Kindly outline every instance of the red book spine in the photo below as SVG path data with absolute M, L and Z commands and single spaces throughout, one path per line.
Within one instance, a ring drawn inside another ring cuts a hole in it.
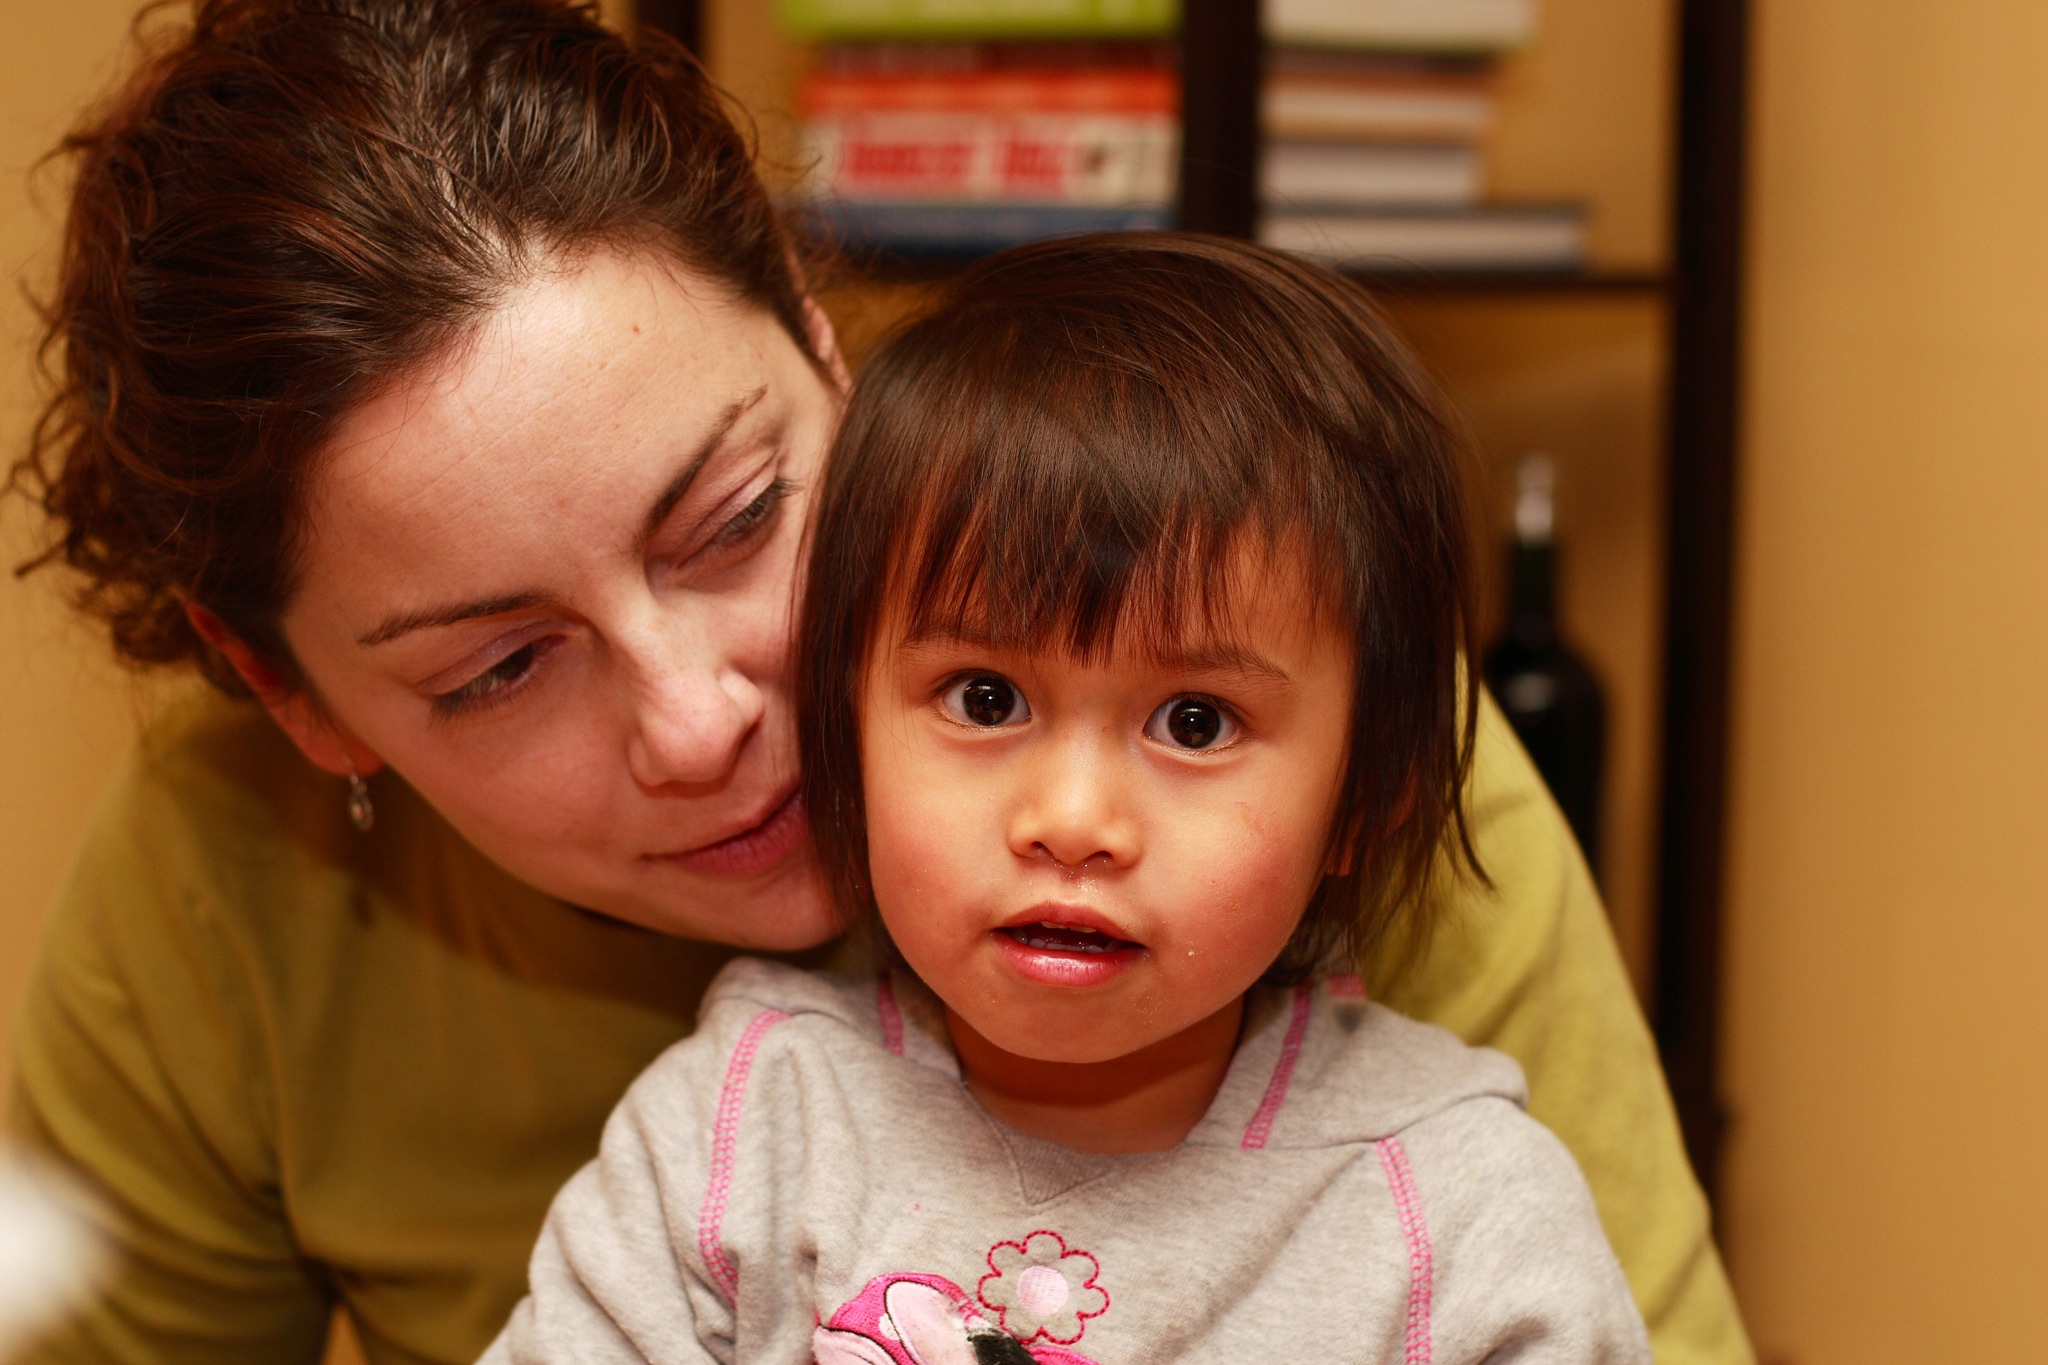
M 808 118 L 840 114 L 924 111 L 1107 113 L 1177 115 L 1179 104 L 1178 78 L 1169 71 L 1129 68 L 1073 71 L 1049 70 L 903 75 L 814 72 L 801 84 L 799 111 Z
M 813 189 L 819 193 L 851 199 L 1113 205 L 1160 204 L 1171 198 L 1178 143 L 1178 122 L 1167 115 L 970 112 L 882 112 L 835 115 L 811 119 L 806 126 L 807 150 L 815 166 Z

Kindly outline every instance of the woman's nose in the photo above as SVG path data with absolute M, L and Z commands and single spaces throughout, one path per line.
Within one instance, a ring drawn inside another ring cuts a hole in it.
M 1135 864 L 1140 852 L 1140 818 L 1132 803 L 1136 799 L 1105 735 L 1045 744 L 1037 762 L 1027 765 L 1009 829 L 1009 847 L 1018 857 L 1048 860 L 1068 870 L 1122 868 Z
M 763 692 L 746 674 L 729 666 L 708 667 L 683 658 L 644 670 L 637 690 L 634 732 L 629 745 L 629 768 L 636 782 L 646 788 L 716 785 L 731 774 L 749 737 L 759 727 L 765 708 Z

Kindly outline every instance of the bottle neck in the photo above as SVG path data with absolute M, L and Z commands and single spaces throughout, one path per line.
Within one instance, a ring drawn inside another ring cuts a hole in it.
M 1556 547 L 1550 540 L 1518 540 L 1511 548 L 1509 633 L 1529 644 L 1549 644 L 1557 637 L 1556 600 Z

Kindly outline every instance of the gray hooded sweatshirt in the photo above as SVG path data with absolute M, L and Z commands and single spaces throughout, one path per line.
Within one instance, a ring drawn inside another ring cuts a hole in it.
M 636 1082 L 607 1124 L 599 1156 L 558 1195 L 530 1265 L 530 1292 L 483 1360 L 493 1365 L 697 1365 L 1150 1365 L 1154 1362 L 1383 1362 L 1418 1365 L 1650 1362 L 1647 1337 L 1579 1172 L 1562 1144 L 1523 1111 L 1524 1083 L 1515 1062 L 1365 1001 L 1354 977 L 1251 994 L 1239 1050 L 1207 1114 L 1179 1147 L 1151 1156 L 1081 1154 L 1006 1128 L 985 1115 L 963 1085 L 936 1000 L 908 972 L 829 978 L 755 960 L 738 960 L 710 988 L 696 1034 L 671 1048 Z

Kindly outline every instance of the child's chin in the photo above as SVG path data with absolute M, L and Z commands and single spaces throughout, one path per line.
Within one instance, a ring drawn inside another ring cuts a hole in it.
M 1085 1066 L 1115 1061 L 1147 1046 L 1153 1039 L 1133 1032 L 1127 1014 L 1120 1014 L 1116 1020 L 1098 1023 L 1087 1018 L 1088 1011 L 1075 1009 L 1070 1002 L 1051 1007 L 1002 1011 L 992 1017 L 977 1018 L 962 1016 L 979 1036 L 1003 1052 L 1022 1061 L 1048 1064 Z
M 1022 1061 L 1049 1066 L 1071 1066 L 1076 1067 L 1099 1066 L 1118 1061 L 1132 1051 L 1127 1044 L 1105 1042 L 1098 1045 L 1081 1045 L 1070 1047 L 1048 1048 L 1033 1040 L 1023 1039 L 1013 1048 L 997 1043 L 1006 1052 Z

